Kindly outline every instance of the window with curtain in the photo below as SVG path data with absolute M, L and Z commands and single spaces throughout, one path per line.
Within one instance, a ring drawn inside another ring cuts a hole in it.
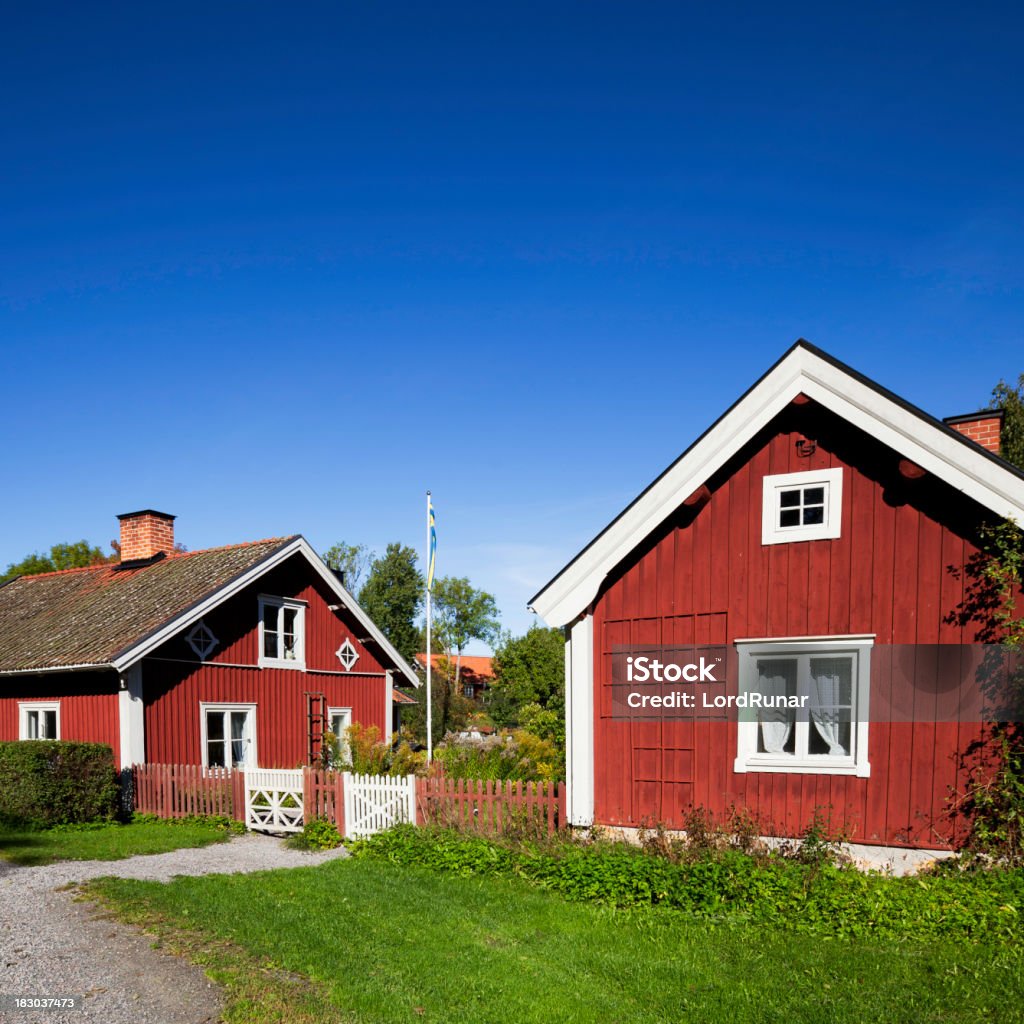
M 741 710 L 738 728 L 738 747 L 735 770 L 868 775 L 867 722 L 871 637 L 744 642 L 738 641 L 741 692 L 772 698 L 799 698 L 799 707 L 761 707 Z
M 255 707 L 248 705 L 202 705 L 204 767 L 231 768 L 257 767 L 255 752 Z

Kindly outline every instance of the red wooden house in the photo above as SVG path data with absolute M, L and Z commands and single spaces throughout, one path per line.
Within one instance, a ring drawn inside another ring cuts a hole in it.
M 121 768 L 144 762 L 214 766 L 297 767 L 316 755 L 324 728 L 337 732 L 354 721 L 379 727 L 382 738 L 391 737 L 395 683 L 420 684 L 415 674 L 304 539 L 296 536 L 191 552 L 175 552 L 173 516 L 148 510 L 121 516 L 121 563 L 15 578 L 0 587 L 0 740 L 52 738 L 110 743 Z
M 859 843 L 941 848 L 956 838 L 948 817 L 948 795 L 964 782 L 964 754 L 981 729 L 979 722 L 935 713 L 935 645 L 972 644 L 986 623 L 958 619 L 981 522 L 1008 518 L 1024 524 L 1024 475 L 997 455 L 1000 413 L 986 412 L 941 422 L 801 340 L 531 600 L 533 610 L 566 632 L 568 813 L 571 823 L 636 827 L 645 821 L 680 827 L 694 806 L 725 816 L 730 807 L 750 809 L 770 834 L 796 836 L 820 806 Z M 801 721 L 788 711 L 725 718 L 619 714 L 615 660 L 626 651 L 660 646 L 721 647 L 735 668 L 731 692 L 812 695 L 822 710 Z M 885 717 L 870 712 L 907 680 L 919 701 L 914 715 Z M 891 644 L 930 654 L 902 659 L 898 680 Z

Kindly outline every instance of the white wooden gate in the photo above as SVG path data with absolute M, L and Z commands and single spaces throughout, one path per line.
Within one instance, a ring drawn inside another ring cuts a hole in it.
M 415 823 L 416 776 L 394 777 L 365 775 L 344 773 L 345 833 L 347 837 L 367 836 L 403 822 Z
M 245 769 L 246 824 L 249 829 L 270 832 L 300 832 L 303 826 L 303 769 Z

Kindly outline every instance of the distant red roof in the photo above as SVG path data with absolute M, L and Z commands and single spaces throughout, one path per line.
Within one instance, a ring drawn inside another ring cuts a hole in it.
M 396 688 L 392 688 L 392 698 L 393 704 L 400 705 L 415 705 L 419 702 Z
M 494 678 L 494 674 L 491 657 L 463 655 L 461 659 L 461 674 L 473 674 L 483 680 L 489 680 Z M 435 670 L 440 668 L 445 659 L 444 654 L 433 654 L 432 659 L 432 665 Z M 416 653 L 416 660 L 418 664 L 425 667 L 426 663 L 426 652 Z M 452 664 L 456 664 L 456 659 L 453 655 Z

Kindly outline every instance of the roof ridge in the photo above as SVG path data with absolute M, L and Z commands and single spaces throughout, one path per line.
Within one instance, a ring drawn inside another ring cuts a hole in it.
M 295 534 L 287 536 L 266 538 L 258 540 L 215 546 L 196 550 L 169 552 L 160 562 L 189 557 L 208 553 L 252 547 L 270 543 L 282 543 L 294 540 L 300 535 Z M 19 580 L 38 579 L 54 576 L 113 569 L 122 565 L 119 561 L 97 562 L 88 566 L 80 566 L 44 572 L 11 576 L 8 582 Z M 138 568 L 147 568 L 151 564 L 160 564 L 146 562 L 139 565 Z

